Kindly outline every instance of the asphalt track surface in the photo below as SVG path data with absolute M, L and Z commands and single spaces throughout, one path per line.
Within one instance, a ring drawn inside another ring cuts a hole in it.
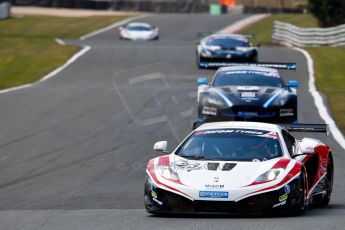
M 52 79 L 28 88 L 0 95 L 1 110 L 0 115 L 0 229 L 143 229 L 324 229 L 345 229 L 345 169 L 345 152 L 332 138 L 321 135 L 307 135 L 321 139 L 330 145 L 333 150 L 335 165 L 335 183 L 331 204 L 325 209 L 310 209 L 301 217 L 288 218 L 278 217 L 217 217 L 212 216 L 192 217 L 153 217 L 143 210 L 143 185 L 145 166 L 148 160 L 157 155 L 151 151 L 153 143 L 160 140 L 168 140 L 171 149 L 190 131 L 191 123 L 195 118 L 196 78 L 203 76 L 211 77 L 213 71 L 196 69 L 194 54 L 197 32 L 216 31 L 246 16 L 244 15 L 220 16 L 171 14 L 167 15 L 155 15 L 141 20 L 159 26 L 161 37 L 159 41 L 137 43 L 117 40 L 114 31 L 105 32 L 85 40 L 67 42 L 88 45 L 93 48 L 70 66 Z M 299 96 L 299 122 L 322 123 L 307 87 L 308 73 L 305 59 L 301 53 L 285 48 L 261 48 L 260 61 L 298 62 L 298 71 L 281 71 L 285 80 L 296 79 L 300 81 Z

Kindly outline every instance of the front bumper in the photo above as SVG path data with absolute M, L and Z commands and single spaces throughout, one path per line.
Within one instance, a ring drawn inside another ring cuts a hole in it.
M 201 53 L 201 57 L 202 61 L 215 62 L 236 62 L 247 61 L 257 57 L 257 53 L 253 51 L 250 52 L 227 52 L 213 53 L 210 55 L 205 55 Z
M 292 181 L 288 184 L 277 190 L 252 196 L 241 200 L 237 202 L 233 201 L 223 201 L 201 200 L 195 200 L 193 201 L 176 194 L 157 187 L 151 184 L 150 179 L 146 179 L 145 190 L 145 207 L 148 212 L 155 213 L 191 213 L 200 214 L 204 213 L 211 214 L 254 214 L 269 213 L 273 211 L 282 211 L 287 210 L 290 202 L 289 199 L 290 187 L 292 192 L 292 190 L 297 183 L 296 179 Z M 287 191 L 286 186 L 289 186 L 288 194 Z
M 278 123 L 291 123 L 297 121 L 297 112 L 291 108 L 273 107 L 267 108 L 251 106 L 235 106 L 225 109 L 217 109 L 216 114 L 203 114 L 203 107 L 199 113 L 199 120 L 205 122 L 228 121 L 244 121 L 242 120 L 251 121 L 256 121 Z M 293 113 L 286 113 L 287 110 L 288 110 Z

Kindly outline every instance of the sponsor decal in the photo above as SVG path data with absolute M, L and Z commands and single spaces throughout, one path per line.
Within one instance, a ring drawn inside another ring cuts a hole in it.
M 199 163 L 188 163 L 188 161 L 184 161 L 180 160 L 182 161 L 176 161 L 174 165 L 174 167 L 176 166 L 177 168 L 190 171 L 193 170 L 201 170 L 203 168 L 201 164 Z
M 289 185 L 285 185 L 284 188 L 285 193 L 288 194 L 290 193 L 290 186 Z
M 255 101 L 259 101 L 261 99 L 257 98 L 241 98 L 242 101 L 250 103 L 249 102 Z
M 152 198 L 154 202 L 155 202 L 159 205 L 163 205 L 163 202 L 158 200 L 159 199 L 152 197 L 154 198 Z
M 228 71 L 224 74 L 230 75 L 245 74 L 262 75 L 265 76 L 269 76 L 278 78 L 280 77 L 278 73 L 276 72 L 257 71 L 253 70 L 237 70 L 233 71 Z
M 284 109 L 280 109 L 280 115 L 281 117 L 288 116 L 293 116 L 294 114 L 294 112 L 292 108 L 286 108 Z
M 157 193 L 156 192 L 152 190 L 151 193 L 151 195 L 153 198 L 157 198 Z
M 264 132 L 255 130 L 242 130 L 230 129 L 227 129 L 223 130 L 212 130 L 206 131 L 202 134 L 219 134 L 226 133 L 243 134 L 256 135 L 260 135 L 264 134 Z
M 288 194 L 284 194 L 280 196 L 279 197 L 279 202 L 285 201 L 288 197 Z
M 238 111 L 238 115 L 250 118 L 250 117 L 254 117 L 258 116 L 258 113 L 256 112 L 244 112 L 240 111 L 239 113 Z
M 202 198 L 228 198 L 229 196 L 228 192 L 218 191 L 199 191 L 199 197 Z
M 206 184 L 205 187 L 207 189 L 223 189 L 224 187 L 224 185 L 216 184 Z
M 262 137 L 269 138 L 273 139 L 278 140 L 279 138 L 278 134 L 275 132 L 270 132 L 263 135 L 259 135 Z
M 286 203 L 286 199 L 285 201 L 278 203 L 274 205 L 273 204 L 273 208 L 274 208 L 285 205 Z
M 207 115 L 216 116 L 217 114 L 217 110 L 216 108 L 204 106 L 202 112 L 202 114 Z
M 256 97 L 256 93 L 254 92 L 242 92 L 241 95 L 242 98 L 255 98 Z

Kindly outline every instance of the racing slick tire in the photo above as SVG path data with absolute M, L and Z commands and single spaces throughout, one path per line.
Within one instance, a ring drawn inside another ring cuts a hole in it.
M 196 63 L 199 69 L 203 69 L 206 67 L 201 67 L 200 64 L 200 62 L 204 62 L 208 60 L 205 58 L 203 58 L 199 56 L 197 56 L 197 58 L 195 59 L 197 59 Z
M 331 196 L 331 194 L 333 186 L 333 180 L 334 170 L 333 159 L 331 153 L 330 153 L 327 164 L 327 170 L 324 183 L 325 189 L 325 193 L 323 194 L 318 195 L 313 198 L 313 202 L 316 207 L 325 207 L 329 204 Z
M 249 61 L 253 63 L 257 63 L 258 61 L 258 55 L 256 52 L 250 59 Z
M 298 216 L 302 215 L 305 209 L 306 205 L 306 198 L 305 200 L 306 194 L 306 180 L 305 173 L 302 171 L 300 175 L 300 178 L 298 183 L 296 183 L 296 185 L 294 189 L 291 189 L 291 194 L 289 200 L 289 207 L 287 211 L 287 215 L 290 216 Z

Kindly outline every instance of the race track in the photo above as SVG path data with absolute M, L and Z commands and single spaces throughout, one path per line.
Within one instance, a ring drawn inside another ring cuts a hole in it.
M 153 142 L 167 139 L 171 150 L 190 131 L 192 122 L 195 118 L 196 92 L 196 78 L 204 76 L 211 77 L 214 71 L 197 69 L 195 62 L 195 43 L 198 32 L 217 31 L 247 15 L 211 16 L 207 15 L 157 14 L 140 20 L 160 27 L 160 40 L 149 42 L 133 42 L 117 40 L 114 29 L 82 41 L 66 41 L 70 43 L 91 46 L 91 50 L 55 77 L 32 87 L 0 95 L 1 110 L 0 115 L 0 230 L 6 229 L 98 229 L 283 229 L 345 229 L 345 152 L 332 138 L 320 134 L 308 135 L 322 140 L 330 145 L 333 151 L 335 164 L 335 183 L 331 203 L 327 208 L 308 210 L 304 216 L 295 218 L 211 217 L 152 217 L 143 210 L 143 187 L 145 167 L 148 160 L 156 155 L 152 151 Z M 299 81 L 299 120 L 303 123 L 323 123 L 308 91 L 308 75 L 306 61 L 302 54 L 287 48 L 271 48 L 261 48 L 259 61 L 297 62 L 297 71 L 281 71 L 285 80 L 295 79 Z

